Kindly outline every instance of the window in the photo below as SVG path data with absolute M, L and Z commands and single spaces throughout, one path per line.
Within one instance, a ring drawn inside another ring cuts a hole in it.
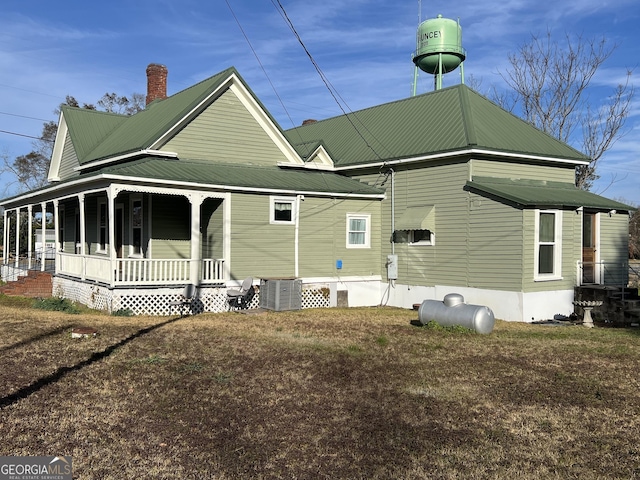
M 105 202 L 100 202 L 98 205 L 98 213 L 99 217 L 98 228 L 98 252 L 106 252 L 107 246 L 108 231 L 107 210 L 107 206 Z
M 143 217 L 142 198 L 135 198 L 132 200 L 131 209 L 132 243 L 131 250 L 131 254 L 139 256 L 142 255 L 142 235 Z
M 346 244 L 347 248 L 370 248 L 370 215 L 365 215 L 347 214 L 347 235 Z
M 296 206 L 295 198 L 287 197 L 282 198 L 276 197 L 270 197 L 270 223 L 275 224 L 294 224 L 295 212 L 295 204 Z
M 405 243 L 411 245 L 435 245 L 435 236 L 431 230 L 425 229 L 417 229 L 413 230 L 395 230 L 393 237 L 393 243 Z
M 561 225 L 562 219 L 560 211 L 536 211 L 535 232 L 536 238 L 535 263 L 536 267 L 535 276 L 535 280 L 551 280 L 561 278 L 561 264 L 562 260 L 561 245 Z

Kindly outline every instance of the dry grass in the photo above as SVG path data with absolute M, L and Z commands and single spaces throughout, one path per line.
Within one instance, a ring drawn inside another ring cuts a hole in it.
M 214 314 L 186 318 L 114 317 L 98 314 L 67 315 L 8 305 L 0 296 L 0 455 L 73 455 L 75 478 L 117 479 L 130 478 L 234 479 L 239 478 L 357 479 L 508 478 L 640 478 L 640 336 L 636 330 L 538 326 L 498 322 L 493 333 L 487 336 L 414 327 L 416 312 L 389 308 L 314 310 L 256 315 Z M 70 339 L 73 326 L 91 326 L 100 330 L 97 338 Z

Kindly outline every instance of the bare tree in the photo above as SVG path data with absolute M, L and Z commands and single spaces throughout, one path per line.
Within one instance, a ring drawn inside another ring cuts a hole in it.
M 28 191 L 47 185 L 48 171 L 58 126 L 55 121 L 44 122 L 41 136 L 32 142 L 33 150 L 27 154 L 18 156 L 11 160 L 7 153 L 0 155 L 0 173 L 8 173 L 14 180 L 6 185 L 7 189 L 18 184 L 18 191 Z M 112 93 L 105 93 L 97 103 L 98 107 L 105 111 L 129 115 L 134 114 L 144 109 L 144 94 L 133 93 L 130 98 Z M 73 96 L 67 95 L 64 102 L 53 112 L 59 116 L 62 105 L 92 110 L 97 110 L 95 105 L 86 103 L 80 104 Z
M 566 34 L 566 44 L 560 45 L 552 39 L 551 33 L 547 32 L 546 36 L 541 38 L 533 35 L 531 41 L 521 46 L 517 52 L 509 55 L 510 69 L 500 75 L 513 91 L 507 94 L 494 97 L 499 104 L 510 111 L 517 111 L 528 122 L 565 143 L 574 144 L 590 158 L 590 164 L 576 169 L 576 186 L 588 190 L 597 178 L 596 167 L 605 152 L 622 136 L 624 125 L 629 113 L 634 92 L 630 79 L 632 71 L 628 70 L 625 81 L 621 83 L 603 105 L 594 106 L 590 103 L 589 88 L 597 71 L 613 52 L 617 46 L 609 46 L 606 39 L 583 39 L 581 35 L 574 39 Z

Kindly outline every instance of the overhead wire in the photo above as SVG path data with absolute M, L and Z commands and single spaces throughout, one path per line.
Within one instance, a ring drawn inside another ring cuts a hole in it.
M 295 125 L 283 101 L 270 78 L 251 42 L 248 37 L 243 28 L 240 22 L 232 8 L 228 0 L 224 0 L 241 32 L 251 50 L 259 65 L 282 107 L 284 111 L 292 125 Z M 303 143 L 305 149 L 306 149 L 307 157 L 310 153 L 307 143 Z M 299 139 L 302 141 L 302 138 Z
M 384 148 L 388 151 L 380 141 L 375 138 L 365 125 L 349 107 L 346 101 L 342 98 L 337 90 L 331 83 L 318 64 L 313 56 L 309 51 L 286 11 L 280 0 L 271 0 L 274 7 L 278 10 L 285 21 L 305 52 L 332 97 L 348 121 L 364 142 L 366 146 L 370 149 L 379 160 L 383 160 L 381 156 L 366 138 L 352 120 L 351 116 L 355 117 L 366 131 Z M 350 112 L 345 111 L 345 107 Z

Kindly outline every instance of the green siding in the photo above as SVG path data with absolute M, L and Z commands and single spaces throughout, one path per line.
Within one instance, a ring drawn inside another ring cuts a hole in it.
M 398 256 L 399 283 L 417 285 L 432 286 L 437 284 L 452 285 L 468 285 L 468 222 L 469 218 L 467 193 L 462 189 L 468 177 L 468 168 L 465 162 L 436 164 L 427 169 L 419 166 L 408 168 L 398 168 L 395 174 L 394 189 L 395 218 L 399 218 L 407 209 L 435 205 L 435 246 L 395 244 L 395 252 Z M 387 271 L 382 267 L 386 261 L 386 255 L 392 253 L 391 233 L 391 178 L 385 182 L 386 196 L 383 205 L 383 213 L 381 235 L 382 250 L 380 259 L 382 272 Z M 380 175 L 376 172 L 356 178 L 373 184 L 382 181 Z
M 227 90 L 203 112 L 163 146 L 163 150 L 176 152 L 181 158 L 193 158 L 230 163 L 245 163 L 257 165 L 274 165 L 278 162 L 287 160 L 282 153 L 263 129 L 231 90 Z
M 180 196 L 165 196 L 155 195 L 152 199 L 152 227 L 150 243 L 151 247 L 151 258 L 160 259 L 187 259 L 191 257 L 190 244 L 191 233 L 190 228 L 190 216 L 191 208 L 187 198 Z M 129 222 L 125 220 L 125 232 L 128 231 Z M 128 209 L 128 202 L 125 214 L 125 219 L 129 218 Z M 148 225 L 145 220 L 144 225 Z
M 315 198 L 308 196 L 300 204 L 298 240 L 298 273 L 299 277 L 352 276 L 380 275 L 380 248 L 375 236 L 380 227 L 380 202 L 368 200 Z M 240 279 L 249 276 L 260 278 L 295 277 L 295 225 L 270 224 L 270 195 L 234 195 L 231 202 L 231 278 Z M 372 248 L 355 249 L 346 248 L 346 219 L 348 213 L 371 214 Z M 336 260 L 343 260 L 342 270 L 336 270 Z
M 577 215 L 573 210 L 562 210 L 562 240 L 561 245 L 562 251 L 561 278 L 557 280 L 536 281 L 534 277 L 536 269 L 535 258 L 536 241 L 535 236 L 535 225 L 536 209 L 525 209 L 524 214 L 524 255 L 525 259 L 523 273 L 523 292 L 555 291 L 560 290 L 571 290 L 576 284 L 577 263 L 581 258 L 581 215 Z
M 304 277 L 313 277 L 333 275 L 346 276 L 363 276 L 380 275 L 380 246 L 376 236 L 380 229 L 380 201 L 345 199 L 324 199 L 307 197 L 300 205 L 299 250 L 299 276 Z M 371 248 L 347 248 L 347 214 L 361 214 L 370 215 Z M 342 269 L 337 269 L 336 260 L 342 260 Z
M 523 211 L 477 195 L 471 195 L 469 199 L 470 210 L 469 227 L 469 255 L 468 266 L 470 287 L 485 288 L 499 290 L 520 290 L 522 286 L 523 264 Z
M 550 181 L 572 183 L 575 181 L 575 165 L 568 165 L 564 168 L 557 165 L 538 165 L 523 163 L 525 161 L 515 161 L 511 162 L 496 160 L 475 160 L 470 160 L 472 177 L 489 177 L 512 178 Z
M 231 202 L 231 229 L 230 244 L 231 248 L 230 275 L 232 279 L 242 279 L 248 276 L 256 278 L 266 278 L 285 277 L 290 278 L 294 276 L 294 238 L 295 230 L 293 225 L 273 225 L 269 223 L 269 215 L 270 201 L 268 195 L 233 195 Z
M 202 204 L 201 213 L 201 231 L 203 232 L 202 243 L 201 241 L 202 248 L 201 257 L 207 259 L 220 259 L 224 257 L 223 242 L 223 200 L 219 199 L 208 199 Z
M 67 133 L 61 158 L 59 170 L 59 175 L 60 179 L 67 179 L 79 175 L 79 173 L 73 169 L 79 166 L 79 163 L 74 146 L 69 133 Z

